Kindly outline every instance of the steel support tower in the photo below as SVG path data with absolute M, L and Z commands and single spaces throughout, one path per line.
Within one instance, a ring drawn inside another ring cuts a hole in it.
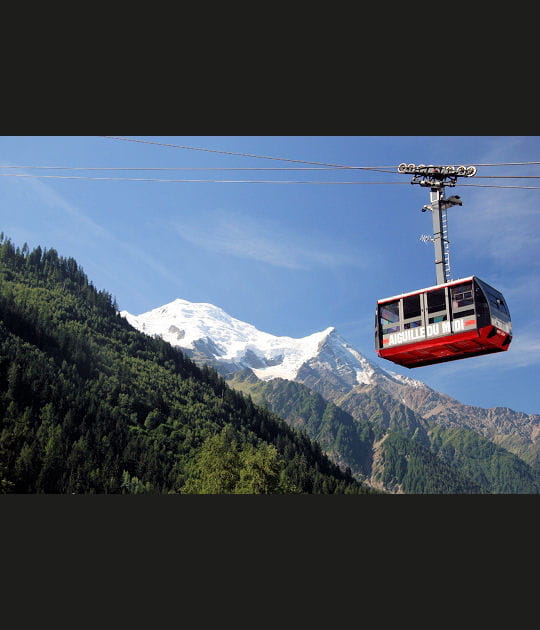
M 430 204 L 423 206 L 422 213 L 428 210 L 432 211 L 433 229 L 433 237 L 422 236 L 420 240 L 431 240 L 434 244 L 436 279 L 437 285 L 444 284 L 450 280 L 450 263 L 447 209 L 454 205 L 463 205 L 458 195 L 451 196 L 447 200 L 444 196 L 445 186 L 455 186 L 458 177 L 463 176 L 470 177 L 476 175 L 476 168 L 472 166 L 449 166 L 419 165 L 402 163 L 398 167 L 398 173 L 414 174 L 411 184 L 416 184 L 430 188 Z

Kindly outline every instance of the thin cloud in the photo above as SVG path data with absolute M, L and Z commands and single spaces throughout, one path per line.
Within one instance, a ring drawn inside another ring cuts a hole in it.
M 529 264 L 540 262 L 538 251 L 540 244 L 540 213 L 539 209 L 540 199 L 540 191 L 521 191 L 491 190 L 483 193 L 476 192 L 470 195 L 470 207 L 456 231 L 460 238 L 475 243 L 482 253 L 499 264 L 519 265 L 525 262 Z
M 168 268 L 147 254 L 140 248 L 129 244 L 123 241 L 80 211 L 77 207 L 47 184 L 38 179 L 28 178 L 21 185 L 25 186 L 24 191 L 33 195 L 38 203 L 54 209 L 60 209 L 71 217 L 76 222 L 77 230 L 70 230 L 70 238 L 82 238 L 86 240 L 90 237 L 98 242 L 108 241 L 109 245 L 118 251 L 122 251 L 126 255 L 144 263 L 144 264 L 158 273 L 174 285 L 178 284 L 178 277 L 171 273 Z M 36 242 L 40 240 L 37 234 Z M 111 277 L 110 272 L 105 275 Z M 103 274 L 104 269 L 100 268 Z
M 506 371 L 524 368 L 529 369 L 540 366 L 540 336 L 535 332 L 528 331 L 515 334 L 514 330 L 514 336 L 509 349 L 504 352 L 464 359 L 453 362 L 449 362 L 433 368 L 434 373 L 439 372 L 441 376 L 449 377 L 456 374 L 463 376 L 483 371 L 488 372 L 493 370 Z
M 530 332 L 531 331 L 521 332 L 514 335 L 510 348 L 501 358 L 501 369 L 528 368 L 540 365 L 540 336 L 536 331 Z
M 20 186 L 19 190 L 42 206 L 46 206 L 55 209 L 60 209 L 74 218 L 78 223 L 82 232 L 87 234 L 89 229 L 95 237 L 106 238 L 111 236 L 104 228 L 86 216 L 81 212 L 71 203 L 48 185 L 40 180 L 29 177 L 23 181 L 19 180 L 10 183 L 15 186 Z M 23 171 L 20 172 L 28 174 Z
M 515 267 L 540 263 L 538 253 L 540 245 L 540 191 L 513 189 L 468 187 L 462 189 L 463 207 L 453 208 L 448 212 L 460 217 L 455 222 L 450 214 L 450 241 L 455 236 L 470 245 L 497 264 Z M 510 137 L 502 137 L 494 140 L 491 150 L 478 159 L 479 163 L 492 164 L 512 161 L 507 158 L 519 151 L 524 139 Z M 537 167 L 522 165 L 518 170 L 514 167 L 478 167 L 477 176 L 512 175 L 536 175 Z M 473 178 L 465 183 L 495 185 L 506 185 L 509 181 L 513 185 L 527 184 L 527 180 L 487 180 Z
M 315 267 L 332 267 L 348 265 L 359 265 L 358 257 L 335 251 L 335 245 L 319 242 L 303 234 L 291 234 L 268 221 L 215 210 L 207 217 L 204 228 L 199 225 L 183 223 L 174 226 L 179 236 L 187 242 L 215 253 L 224 254 L 263 262 L 274 266 L 300 270 L 306 270 Z

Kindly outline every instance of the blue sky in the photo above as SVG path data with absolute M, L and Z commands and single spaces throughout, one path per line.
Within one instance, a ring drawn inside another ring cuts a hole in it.
M 416 378 L 466 404 L 488 407 L 502 406 L 529 413 L 540 413 L 540 334 L 536 316 L 540 308 L 540 190 L 493 186 L 540 186 L 540 179 L 516 177 L 540 175 L 540 165 L 479 166 L 485 164 L 540 161 L 540 136 L 123 136 L 141 143 L 98 136 L 2 136 L 0 142 L 0 230 L 20 246 L 55 248 L 63 256 L 74 256 L 96 287 L 111 292 L 121 309 L 137 315 L 178 298 L 218 305 L 231 315 L 271 334 L 303 337 L 333 325 L 348 342 L 381 367 Z M 461 178 L 445 194 L 459 194 L 464 204 L 448 210 L 452 279 L 475 274 L 504 293 L 512 316 L 514 336 L 509 352 L 410 370 L 377 358 L 373 343 L 374 310 L 377 299 L 436 284 L 433 245 L 420 242 L 420 234 L 432 234 L 431 213 L 420 210 L 429 200 L 429 189 L 410 184 L 411 176 L 396 172 L 401 162 L 420 164 L 478 165 L 475 178 Z M 392 172 L 324 170 L 309 162 L 355 166 L 384 167 Z M 262 183 L 125 181 L 110 178 L 226 180 L 266 180 Z M 302 161 L 292 162 L 231 155 L 241 153 Z M 67 169 L 39 169 L 35 166 L 61 166 Z

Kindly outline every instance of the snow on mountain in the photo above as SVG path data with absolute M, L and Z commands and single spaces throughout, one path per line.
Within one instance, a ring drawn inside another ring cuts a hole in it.
M 132 315 L 125 311 L 120 312 L 133 327 L 151 336 L 157 335 L 175 346 L 186 349 L 202 351 L 211 358 L 229 364 L 251 368 L 260 380 L 268 380 L 278 377 L 293 380 L 302 364 L 316 354 L 321 343 L 334 329 L 331 327 L 303 338 L 293 338 L 285 336 L 276 336 L 260 331 L 252 325 L 232 317 L 218 307 L 205 303 L 194 303 L 181 299 L 177 299 L 170 303 L 137 316 Z
M 304 383 L 313 385 L 322 378 L 326 381 L 330 381 L 333 387 L 342 391 L 346 391 L 358 384 L 372 384 L 376 373 L 379 369 L 345 341 L 333 328 L 318 349 L 318 352 L 303 363 L 296 375 L 296 379 Z
M 337 387 L 344 391 L 361 384 L 377 384 L 391 390 L 398 386 L 418 387 L 427 388 L 422 382 L 381 369 L 372 363 L 340 336 L 333 326 L 302 338 L 274 335 L 260 331 L 253 325 L 234 318 L 218 307 L 207 303 L 194 303 L 181 299 L 177 299 L 172 302 L 137 316 L 124 311 L 120 312 L 133 327 L 151 336 L 157 335 L 170 343 L 187 351 L 192 357 L 194 353 L 229 372 L 249 367 L 261 381 L 280 378 L 305 382 L 329 377 Z

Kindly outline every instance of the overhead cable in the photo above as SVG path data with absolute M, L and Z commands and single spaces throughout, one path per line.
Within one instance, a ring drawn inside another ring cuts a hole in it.
M 0 169 L 52 170 L 91 171 L 280 171 L 337 171 L 341 168 L 335 167 L 78 167 L 51 165 L 0 165 Z M 480 175 L 476 174 L 475 179 L 481 178 L 486 179 L 540 179 L 540 175 Z M 395 170 L 387 170 L 379 172 L 394 174 Z M 371 170 L 377 170 L 374 166 Z
M 221 154 L 255 158 L 260 159 L 266 159 L 317 165 L 328 166 L 341 169 L 362 170 L 395 169 L 396 167 L 392 165 L 380 166 L 355 166 L 303 160 L 278 157 L 239 152 L 221 150 L 168 143 L 107 135 L 99 137 L 117 140 L 139 143 L 189 150 L 209 152 Z M 510 166 L 525 165 L 539 165 L 540 161 L 524 161 L 522 162 L 490 163 L 474 163 L 470 165 L 484 167 Z
M 211 183 L 259 183 L 282 184 L 291 184 L 295 183 L 300 184 L 406 184 L 409 182 L 401 181 L 377 181 L 371 182 L 358 180 L 358 181 L 291 180 L 257 180 L 253 179 L 241 180 L 209 179 L 176 179 L 154 178 L 118 177 L 103 177 L 68 175 L 51 175 L 31 174 L 9 173 L 0 173 L 0 177 L 52 178 L 57 179 L 99 180 L 110 181 L 135 181 L 158 182 L 188 182 Z
M 288 184 L 341 185 L 390 185 L 394 184 L 401 185 L 408 185 L 410 182 L 402 181 L 343 181 L 313 180 L 256 180 L 252 179 L 242 180 L 206 179 L 175 179 L 153 178 L 103 177 L 68 175 L 51 175 L 8 173 L 0 173 L 0 177 L 44 178 L 51 179 L 69 179 L 99 181 L 128 181 L 151 182 L 174 183 L 226 183 L 241 184 L 245 183 L 264 184 Z M 456 185 L 475 187 L 494 188 L 533 189 L 540 189 L 540 187 L 532 186 L 499 185 L 481 184 L 463 184 Z
M 260 155 L 247 153 L 195 147 L 183 145 L 179 145 L 167 143 L 113 136 L 99 136 L 104 138 L 155 145 L 174 148 L 189 150 L 209 152 L 221 154 L 262 159 L 266 159 L 316 165 L 325 166 L 329 166 L 342 169 L 363 170 L 375 170 L 381 168 L 395 168 L 391 166 L 374 167 L 352 166 L 314 161 Z
M 81 167 L 34 165 L 0 165 L 0 168 L 21 169 L 41 169 L 74 170 L 100 170 L 105 171 L 109 170 L 136 171 L 180 171 L 184 170 L 203 171 L 333 171 L 341 170 L 341 167 Z M 395 173 L 395 170 L 389 169 L 381 172 Z M 369 171 L 378 170 L 376 167 L 372 167 Z

